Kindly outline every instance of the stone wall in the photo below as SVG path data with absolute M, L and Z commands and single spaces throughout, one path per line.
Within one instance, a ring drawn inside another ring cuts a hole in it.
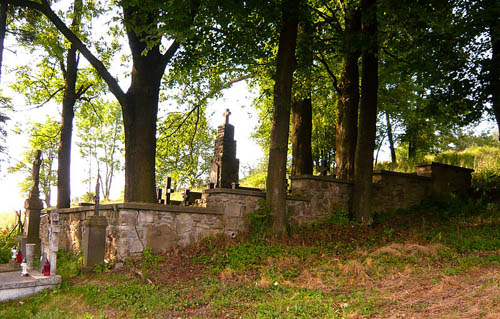
M 332 214 L 337 210 L 349 210 L 352 191 L 352 183 L 336 179 L 334 177 L 322 176 L 304 175 L 302 176 L 291 176 L 291 186 L 292 194 L 300 196 L 309 200 L 304 218 L 297 222 L 310 222 L 319 220 L 330 214 Z
M 106 217 L 108 223 L 106 237 L 106 257 L 119 260 L 141 254 L 144 248 L 152 247 L 154 251 L 168 250 L 174 247 L 184 247 L 206 236 L 221 233 L 234 237 L 248 229 L 245 215 L 258 209 L 260 205 L 259 201 L 265 198 L 265 192 L 245 189 L 220 188 L 203 190 L 202 197 L 195 206 L 183 206 L 137 203 L 129 203 L 105 205 L 100 205 L 100 214 Z M 453 191 L 464 190 L 470 187 L 470 177 L 472 170 L 435 163 L 420 164 L 416 174 L 407 174 L 384 171 L 375 171 L 373 175 L 374 191 L 372 199 L 373 211 L 383 211 L 409 207 L 418 203 L 428 196 L 443 195 Z M 333 177 L 305 175 L 291 177 L 291 195 L 287 197 L 287 211 L 292 224 L 312 223 L 340 210 L 349 210 L 353 185 L 349 182 L 338 180 Z M 94 214 L 94 206 L 63 209 L 58 210 L 62 227 L 59 239 L 59 248 L 70 251 L 80 251 L 82 247 L 83 229 L 83 221 Z M 48 216 L 42 218 L 41 230 L 42 241 L 47 242 Z
M 208 209 L 212 209 L 223 213 L 224 232 L 232 236 L 247 230 L 247 222 L 245 215 L 254 211 L 260 207 L 260 201 L 265 199 L 265 192 L 259 191 L 253 191 L 237 189 L 208 189 L 203 192 L 201 205 Z M 309 208 L 309 200 L 298 196 L 287 196 L 287 211 L 293 223 L 301 223 L 311 219 L 311 211 Z
M 410 174 L 387 171 L 373 171 L 373 182 L 374 184 L 372 200 L 372 210 L 376 212 L 399 209 L 400 208 L 407 208 L 420 203 L 422 200 L 430 195 L 430 187 L 432 183 L 432 178 L 428 176 L 420 176 L 416 174 Z
M 474 171 L 471 169 L 455 166 L 433 162 L 429 163 L 425 163 L 417 165 L 417 174 L 421 176 L 427 176 L 432 178 L 432 184 L 430 188 L 430 195 L 437 197 L 442 197 L 452 193 L 450 192 L 463 191 L 471 188 L 471 173 Z
M 204 237 L 222 232 L 224 228 L 222 213 L 205 208 L 186 207 L 139 203 L 119 203 L 121 204 L 101 205 L 99 213 L 107 219 L 108 224 L 106 232 L 106 254 L 107 258 L 122 260 L 124 258 L 141 254 L 144 248 L 152 247 L 155 252 L 169 249 L 175 246 L 183 247 Z M 75 252 L 80 251 L 82 247 L 83 229 L 83 221 L 89 216 L 94 215 L 94 206 L 62 209 L 58 210 L 60 218 L 61 232 L 59 239 L 59 247 L 64 250 Z M 42 242 L 48 242 L 47 233 L 48 217 L 42 217 L 41 232 Z

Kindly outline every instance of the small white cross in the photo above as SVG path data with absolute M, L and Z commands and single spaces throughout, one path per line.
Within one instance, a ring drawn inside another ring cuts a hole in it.
M 225 118 L 225 123 L 228 124 L 229 120 L 229 115 L 230 117 L 231 113 L 229 109 L 226 109 L 226 110 L 223 114 Z

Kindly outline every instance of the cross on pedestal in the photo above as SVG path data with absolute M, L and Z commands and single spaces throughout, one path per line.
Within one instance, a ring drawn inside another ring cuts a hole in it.
M 165 204 L 170 205 L 171 203 L 171 194 L 174 193 L 174 189 L 172 188 L 171 187 L 171 177 L 167 177 L 166 180 L 165 197 L 166 197 Z
M 228 124 L 229 122 L 229 117 L 231 114 L 230 110 L 228 109 L 226 109 L 226 110 L 223 114 L 225 118 L 225 124 Z

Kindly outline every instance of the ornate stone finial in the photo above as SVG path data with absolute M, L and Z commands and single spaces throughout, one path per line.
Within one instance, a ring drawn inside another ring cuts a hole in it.
M 226 110 L 223 114 L 225 118 L 225 124 L 228 124 L 229 122 L 229 117 L 231 114 L 230 110 L 228 109 L 226 109 Z
M 35 153 L 35 160 L 33 161 L 32 172 L 32 187 L 30 191 L 30 197 L 33 196 L 38 196 L 39 192 L 39 180 L 40 176 L 41 156 L 41 150 L 36 150 Z

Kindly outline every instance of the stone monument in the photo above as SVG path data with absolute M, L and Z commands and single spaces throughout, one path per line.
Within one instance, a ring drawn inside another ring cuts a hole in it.
M 210 181 L 216 188 L 231 188 L 233 183 L 238 183 L 239 179 L 238 175 L 239 169 L 239 161 L 236 157 L 236 142 L 234 139 L 234 126 L 229 123 L 229 118 L 230 112 L 228 108 L 224 113 L 225 122 L 218 127 L 218 133 L 215 145 L 214 156 L 211 161 L 210 176 Z
M 35 153 L 35 159 L 32 168 L 32 185 L 29 196 L 24 205 L 27 218 L 27 225 L 25 228 L 25 235 L 20 237 L 22 255 L 26 257 L 26 244 L 35 244 L 34 253 L 34 257 L 38 258 L 40 255 L 40 250 L 41 242 L 39 234 L 40 228 L 40 214 L 43 207 L 43 203 L 39 196 L 40 195 L 39 188 L 39 178 L 41 162 L 41 151 L 37 150 Z
M 99 192 L 100 188 L 99 183 L 100 178 L 99 175 L 96 184 L 96 191 L 94 212 L 94 216 L 88 216 L 84 222 L 83 241 L 83 271 L 90 271 L 94 269 L 96 265 L 101 265 L 104 263 L 106 240 L 106 228 L 108 224 L 105 216 L 99 215 Z

